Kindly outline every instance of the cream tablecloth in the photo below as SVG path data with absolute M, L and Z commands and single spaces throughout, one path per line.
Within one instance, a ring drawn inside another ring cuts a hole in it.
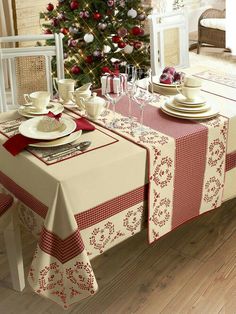
M 25 151 L 14 158 L 0 145 L 0 183 L 27 206 L 20 206 L 20 218 L 24 225 L 34 234 L 40 236 L 37 248 L 29 274 L 29 282 L 36 292 L 50 298 L 65 308 L 74 303 L 96 292 L 97 288 L 96 280 L 89 260 L 99 254 L 130 237 L 142 229 L 147 218 L 145 202 L 148 198 L 147 150 L 127 139 L 102 127 L 97 125 L 97 130 L 90 133 L 83 134 L 80 140 L 91 140 L 95 149 L 49 166 L 29 152 Z M 222 119 L 228 120 L 228 138 L 226 163 L 227 167 L 223 195 L 223 201 L 232 198 L 236 195 L 234 183 L 236 178 L 235 160 L 236 142 L 236 88 L 203 79 L 203 89 L 207 91 L 204 95 L 210 103 L 216 103 L 220 104 Z M 17 112 L 9 112 L 0 115 L 0 121 L 12 120 L 18 117 Z M 101 132 L 115 141 L 101 143 Z M 192 217 L 188 216 L 179 218 L 177 225 Z M 1 144 L 6 140 L 6 136 L 0 135 Z M 205 69 L 189 70 L 197 74 Z M 204 212 L 212 208 L 206 208 L 198 213 Z M 170 225 L 164 233 L 172 229 Z M 154 236 L 153 241 L 162 234 Z M 76 113 L 69 112 L 76 118 Z

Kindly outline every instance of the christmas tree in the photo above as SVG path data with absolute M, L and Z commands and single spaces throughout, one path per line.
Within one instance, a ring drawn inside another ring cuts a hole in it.
M 64 54 L 65 76 L 76 80 L 78 86 L 82 85 L 88 82 L 92 82 L 94 87 L 100 86 L 100 77 L 104 72 L 112 71 L 119 66 L 120 70 L 124 70 L 125 64 L 132 64 L 138 67 L 143 67 L 148 66 L 150 62 L 149 47 L 149 35 L 145 33 L 144 27 L 150 8 L 144 9 L 140 0 L 59 0 L 56 6 L 51 3 L 48 4 L 45 11 L 39 15 L 43 20 L 43 25 L 44 33 L 48 34 L 61 32 L 65 35 L 64 40 Z

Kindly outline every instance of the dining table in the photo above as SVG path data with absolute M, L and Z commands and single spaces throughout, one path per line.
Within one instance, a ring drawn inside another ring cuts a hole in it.
M 214 69 L 199 66 L 182 69 L 185 73 L 200 78 L 202 82 L 202 95 L 210 105 L 219 107 L 219 115 L 206 120 L 194 120 L 180 119 L 168 115 L 159 108 L 167 96 L 156 94 L 156 101 L 145 106 L 144 111 L 144 129 L 142 133 L 133 132 L 139 121 L 140 108 L 132 102 L 132 120 L 129 116 L 127 96 L 123 96 L 116 105 L 115 125 L 112 129 L 108 127 L 113 117 L 113 111 L 106 108 L 96 121 L 89 121 L 96 129 L 92 131 L 83 131 L 76 142 L 54 147 L 39 147 L 31 144 L 18 154 L 14 156 L 2 145 L 18 132 L 19 125 L 27 119 L 14 110 L 0 114 L 0 185 L 19 201 L 18 212 L 19 221 L 37 240 L 37 244 L 28 275 L 28 281 L 33 290 L 40 295 L 48 298 L 66 309 L 73 304 L 93 295 L 98 291 L 96 276 L 91 265 L 91 260 L 146 228 L 147 232 L 147 241 L 151 244 L 181 225 L 192 219 L 216 209 L 224 202 L 236 197 L 236 76 Z M 73 105 L 66 105 L 62 116 L 73 119 L 79 119 L 86 114 Z M 76 143 L 90 141 L 91 145 L 84 151 L 77 150 Z

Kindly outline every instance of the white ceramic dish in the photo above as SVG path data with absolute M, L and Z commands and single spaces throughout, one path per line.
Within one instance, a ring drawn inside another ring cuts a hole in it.
M 52 140 L 60 138 L 65 136 L 71 133 L 75 130 L 76 126 L 76 125 L 75 121 L 70 118 L 61 118 L 60 120 L 65 125 L 61 129 L 50 132 L 46 132 L 40 131 L 38 129 L 38 124 L 41 119 L 43 119 L 43 117 L 39 116 L 40 117 L 35 117 L 26 121 L 25 121 L 20 125 L 19 130 L 20 133 L 25 136 L 33 139 L 44 140 Z
M 174 99 L 177 103 L 183 104 L 191 106 L 198 106 L 206 102 L 205 98 L 202 96 L 198 96 L 196 99 L 192 100 L 187 99 L 186 97 L 181 94 L 177 94 Z
M 177 118 L 187 119 L 196 120 L 203 119 L 207 119 L 211 118 L 215 116 L 219 113 L 219 111 L 218 107 L 213 107 L 210 109 L 204 112 L 198 113 L 193 113 L 195 112 L 189 113 L 179 112 L 175 110 L 170 109 L 166 103 L 162 103 L 164 104 L 161 104 L 161 110 L 167 114 L 173 116 Z
M 181 104 L 175 102 L 173 98 L 166 101 L 166 105 L 171 109 L 176 111 L 188 113 L 199 113 L 204 112 L 208 110 L 210 110 L 211 106 L 209 104 L 203 103 L 198 106 L 185 106 Z
M 62 138 L 51 141 L 44 142 L 40 142 L 32 144 L 29 144 L 29 146 L 34 147 L 45 148 L 56 147 L 71 143 L 75 141 L 81 136 L 82 132 L 82 130 L 79 130 L 79 131 L 71 133 L 71 134 Z
M 21 115 L 27 117 L 34 117 L 40 115 L 46 114 L 50 111 L 55 114 L 59 114 L 59 113 L 63 112 L 64 108 L 63 104 L 51 102 L 49 104 L 49 107 L 43 111 L 40 112 L 36 111 L 35 110 L 32 106 L 25 106 L 23 105 L 19 107 L 18 112 Z
M 175 88 L 176 90 L 176 87 L 180 88 L 181 86 L 181 84 L 167 84 L 161 83 L 157 81 L 155 81 L 152 83 L 161 87 L 168 88 Z

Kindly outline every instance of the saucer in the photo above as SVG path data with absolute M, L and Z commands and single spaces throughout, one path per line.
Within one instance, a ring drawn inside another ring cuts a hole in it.
M 197 113 L 204 112 L 210 109 L 211 107 L 209 104 L 205 103 L 200 104 L 197 106 L 182 105 L 182 104 L 175 101 L 173 97 L 172 99 L 166 101 L 166 105 L 171 109 L 181 112 L 190 113 Z
M 175 96 L 174 99 L 177 103 L 183 104 L 187 105 L 198 106 L 206 102 L 205 98 L 203 96 L 199 96 L 194 99 L 189 99 L 183 95 L 181 94 L 179 94 Z
M 193 120 L 200 120 L 212 118 L 216 116 L 219 112 L 219 108 L 216 106 L 212 107 L 208 110 L 203 112 L 195 112 L 197 113 L 191 112 L 183 112 L 177 111 L 168 107 L 168 103 L 163 103 L 161 106 L 161 110 L 165 113 L 169 115 L 177 118 Z
M 18 112 L 20 115 L 31 118 L 37 116 L 41 115 L 46 114 L 50 111 L 54 114 L 58 114 L 64 111 L 64 106 L 60 103 L 50 102 L 46 109 L 42 111 L 35 111 L 35 108 L 32 106 L 27 106 L 23 105 L 19 107 Z

